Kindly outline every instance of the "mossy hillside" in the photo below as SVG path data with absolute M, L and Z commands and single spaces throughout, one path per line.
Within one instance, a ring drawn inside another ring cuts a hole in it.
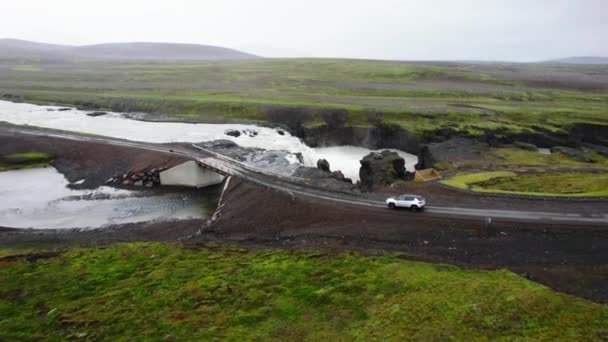
M 178 245 L 137 243 L 113 245 L 105 248 L 75 249 L 55 257 L 32 262 L 20 261 L 0 265 L 0 340 L 62 340 L 79 337 L 94 340 L 170 339 L 175 340 L 243 339 L 286 340 L 412 340 L 475 339 L 600 340 L 608 335 L 608 307 L 559 293 L 504 270 L 494 271 L 464 270 L 456 267 L 408 261 L 392 256 L 369 257 L 348 253 L 266 250 L 250 251 L 228 247 L 185 248 Z
M 305 59 L 180 63 L 132 63 L 83 61 L 64 64 L 46 64 L 39 61 L 0 59 L 0 93 L 8 98 L 40 103 L 60 103 L 119 111 L 137 111 L 166 114 L 178 118 L 206 121 L 223 120 L 267 122 L 269 108 L 299 107 L 313 112 L 310 123 L 319 122 L 319 109 L 339 108 L 349 110 L 348 125 L 368 126 L 367 111 L 382 111 L 384 122 L 397 124 L 418 134 L 441 127 L 449 127 L 473 134 L 481 134 L 484 129 L 503 128 L 510 132 L 525 132 L 540 127 L 553 131 L 566 129 L 569 125 L 582 122 L 608 125 L 607 109 L 608 95 L 604 92 L 557 88 L 503 79 L 474 69 L 467 65 L 451 64 L 440 65 L 383 61 L 320 59 Z M 577 76 L 590 70 L 567 70 Z M 554 69 L 546 65 L 543 70 L 549 73 Z

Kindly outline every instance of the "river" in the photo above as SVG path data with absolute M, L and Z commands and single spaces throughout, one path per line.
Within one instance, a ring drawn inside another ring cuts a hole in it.
M 53 106 L 43 106 L 24 103 L 17 103 L 6 101 L 0 101 L 0 120 L 19 125 L 28 125 L 47 128 L 93 134 L 129 140 L 154 143 L 189 142 L 193 143 L 224 139 L 231 140 L 243 147 L 252 147 L 270 150 L 284 150 L 294 154 L 299 153 L 303 156 L 303 166 L 315 166 L 318 159 L 323 158 L 328 160 L 332 170 L 341 170 L 346 177 L 355 181 L 359 180 L 359 160 L 372 150 L 353 146 L 339 146 L 312 148 L 304 144 L 300 139 L 281 130 L 255 125 L 233 124 L 202 124 L 167 122 L 154 122 L 142 121 L 129 118 L 123 113 L 117 113 L 109 112 L 105 115 L 93 117 L 86 115 L 89 111 Z M 412 171 L 417 161 L 417 156 L 401 151 L 394 150 L 405 158 L 407 170 Z M 225 134 L 229 129 L 241 132 L 240 136 L 236 137 Z M 298 158 L 290 158 L 291 162 Z

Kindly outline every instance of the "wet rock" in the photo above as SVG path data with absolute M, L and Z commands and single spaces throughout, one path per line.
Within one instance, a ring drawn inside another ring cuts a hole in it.
M 305 179 L 307 184 L 319 188 L 331 191 L 335 191 L 348 192 L 357 191 L 357 187 L 352 184 L 352 180 L 344 177 L 344 176 L 339 170 L 332 173 L 321 170 L 317 168 L 300 166 L 294 173 L 293 176 L 298 178 Z
M 285 133 L 283 130 L 277 130 L 277 133 L 282 136 L 286 134 Z
M 86 115 L 91 117 L 95 117 L 102 116 L 107 114 L 107 112 L 97 111 L 95 112 L 87 113 Z
M 319 159 L 317 162 L 317 168 L 321 170 L 326 172 L 330 172 L 330 166 L 329 162 L 325 159 Z
M 395 152 L 386 150 L 379 153 L 373 152 L 364 157 L 360 162 L 361 166 L 359 174 L 360 178 L 361 187 L 363 190 L 370 191 L 376 186 L 384 186 L 389 185 L 399 180 L 403 180 L 411 178 L 409 173 L 406 172 L 405 165 L 405 160 Z
M 224 133 L 229 136 L 238 137 L 241 135 L 240 131 L 232 129 L 229 129 L 224 132 Z
M 566 147 L 559 146 L 551 148 L 551 152 L 554 153 L 560 153 L 573 158 L 582 162 L 591 162 L 591 160 L 587 157 L 583 151 L 577 149 Z
M 67 111 L 71 110 L 71 108 L 59 108 L 58 111 Z
M 415 166 L 416 171 L 417 170 L 421 170 L 431 168 L 433 168 L 436 162 L 433 156 L 429 147 L 425 145 L 425 146 L 422 147 L 418 156 L 418 162 Z
M 298 152 L 294 154 L 296 157 L 300 164 L 304 164 L 304 158 L 302 153 Z
M 248 148 L 239 146 L 232 141 L 224 140 L 215 140 L 217 141 L 205 142 L 197 144 L 202 147 L 231 158 L 248 164 L 255 167 L 286 175 L 290 175 L 300 166 L 292 160 L 294 155 L 285 151 L 270 150 L 266 150 L 258 148 Z M 296 158 L 301 164 L 303 161 L 303 155 L 294 154 Z
M 134 181 L 133 185 L 136 186 L 140 187 L 143 186 L 144 182 L 143 184 L 143 181 L 140 180 L 135 182 Z
M 244 131 L 243 129 L 243 134 L 244 134 L 250 137 L 254 137 L 258 135 L 258 132 L 254 130 L 250 129 L 245 129 Z

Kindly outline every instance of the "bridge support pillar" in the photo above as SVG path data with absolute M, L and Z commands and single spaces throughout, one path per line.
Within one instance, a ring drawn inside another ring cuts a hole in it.
M 163 185 L 169 185 L 195 187 L 200 188 L 218 184 L 224 180 L 224 176 L 209 170 L 205 168 L 195 161 L 188 161 L 160 173 L 160 183 Z

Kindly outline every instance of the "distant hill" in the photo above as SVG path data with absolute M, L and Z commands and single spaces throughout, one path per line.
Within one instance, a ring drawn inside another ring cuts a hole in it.
M 593 65 L 604 64 L 608 65 L 608 57 L 583 56 L 578 57 L 570 57 L 566 58 L 547 61 L 546 63 L 569 64 L 582 64 L 580 65 L 586 64 Z
M 190 44 L 133 42 L 134 43 L 114 43 L 80 46 L 57 45 L 13 39 L 0 39 L 0 57 L 21 57 L 47 59 L 91 59 L 114 60 L 231 60 L 256 59 L 261 57 L 236 50 L 217 46 Z

